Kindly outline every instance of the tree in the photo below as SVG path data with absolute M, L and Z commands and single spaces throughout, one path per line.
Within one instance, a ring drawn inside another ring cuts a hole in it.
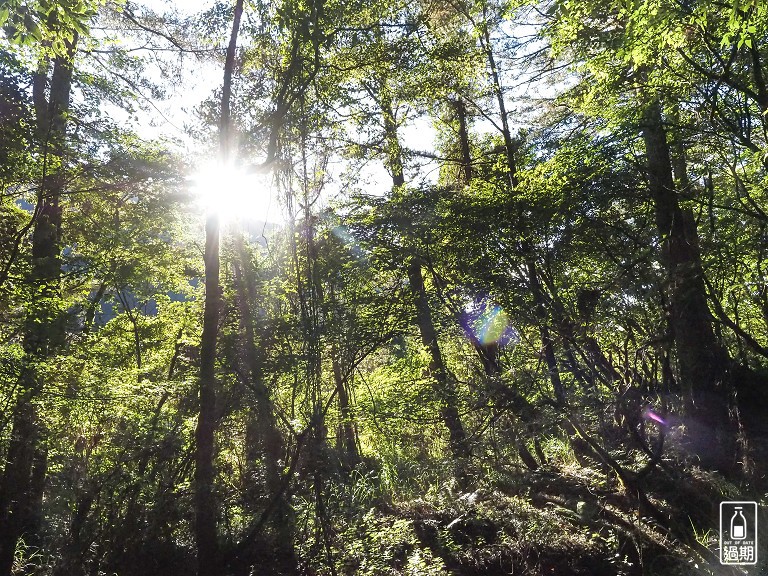
M 219 275 L 220 265 L 219 248 L 220 236 L 218 215 L 214 212 L 207 216 L 206 225 L 205 260 L 205 277 L 206 295 L 200 361 L 200 410 L 196 432 L 196 466 L 195 471 L 196 493 L 196 540 L 198 552 L 198 576 L 215 576 L 220 570 L 216 525 L 218 513 L 214 492 L 214 446 L 217 415 L 216 406 L 216 347 L 219 319 L 220 297 Z M 230 38 L 226 53 L 219 123 L 219 163 L 226 167 L 232 160 L 231 95 L 238 36 L 243 10 L 243 0 L 236 0 Z
M 26 280 L 37 293 L 25 323 L 23 348 L 24 358 L 19 377 L 11 437 L 0 492 L 0 574 L 11 574 L 17 543 L 24 536 L 34 539 L 39 523 L 39 509 L 46 469 L 45 433 L 38 422 L 36 400 L 43 384 L 40 364 L 46 361 L 62 343 L 64 319 L 59 308 L 58 296 L 61 267 L 60 253 L 61 247 L 61 198 L 65 188 L 66 126 L 70 103 L 73 65 L 78 39 L 77 32 L 64 41 L 64 52 L 54 57 L 50 71 L 47 57 L 43 56 L 33 82 L 36 138 L 40 151 L 42 168 L 33 218 L 31 269 Z
M 685 195 L 691 192 L 691 184 L 685 173 L 686 160 L 680 152 L 675 156 L 669 132 L 677 108 L 682 105 L 690 88 L 681 82 L 672 84 L 664 73 L 670 68 L 678 74 L 699 56 L 691 57 L 682 46 L 682 38 L 697 34 L 695 28 L 686 33 L 687 22 L 705 22 L 710 8 L 702 6 L 689 14 L 672 9 L 656 10 L 647 2 L 629 10 L 609 4 L 589 7 L 573 4 L 555 6 L 549 32 L 557 51 L 562 50 L 566 42 L 575 41 L 573 54 L 588 77 L 600 79 L 590 88 L 580 84 L 580 111 L 607 117 L 615 126 L 643 134 L 649 196 L 655 210 L 660 259 L 666 271 L 665 289 L 668 299 L 668 319 L 675 346 L 680 382 L 688 399 L 690 416 L 701 426 L 693 436 L 706 435 L 718 449 L 712 450 L 710 442 L 705 446 L 691 439 L 693 452 L 704 462 L 724 470 L 732 469 L 736 452 L 736 425 L 729 416 L 728 409 L 734 389 L 742 386 L 737 371 L 726 350 L 715 334 L 706 286 L 708 282 L 700 249 L 701 244 L 693 213 L 684 205 Z M 624 118 L 618 118 L 596 102 L 605 95 L 624 112 Z M 633 96 L 629 101 L 620 98 L 617 91 L 627 88 Z M 649 40 L 649 34 L 664 39 L 661 47 Z M 664 48 L 676 50 L 671 59 L 666 58 Z

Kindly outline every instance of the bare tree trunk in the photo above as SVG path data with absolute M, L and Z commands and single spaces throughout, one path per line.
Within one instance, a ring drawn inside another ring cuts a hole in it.
M 539 331 L 550 380 L 557 403 L 563 407 L 566 402 L 565 391 L 560 377 L 558 364 L 554 349 L 554 345 L 546 319 L 544 292 L 539 281 L 534 251 L 521 217 L 522 211 L 518 209 L 516 215 L 523 240 L 521 246 L 525 262 L 528 283 L 533 297 L 535 312 L 539 325 Z M 500 76 L 494 54 L 489 30 L 487 26 L 484 32 L 480 37 L 481 48 L 485 51 L 493 83 L 493 89 L 498 105 L 509 180 L 512 188 L 518 186 L 517 166 L 515 157 L 517 146 L 510 129 L 503 90 L 500 81 Z
M 35 365 L 46 360 L 64 340 L 64 317 L 57 311 L 61 272 L 60 250 L 61 244 L 61 215 L 60 200 L 65 184 L 65 160 L 66 118 L 69 109 L 74 55 L 78 39 L 76 34 L 67 46 L 67 55 L 57 57 L 54 62 L 49 97 L 45 95 L 47 65 L 40 66 L 33 83 L 33 97 L 36 113 L 36 129 L 43 153 L 43 173 L 38 195 L 32 239 L 32 266 L 27 282 L 40 289 L 40 296 L 31 305 L 24 328 L 23 345 L 25 356 L 19 379 L 19 391 L 14 413 L 12 433 L 0 490 L 0 576 L 10 576 L 17 544 L 23 536 L 27 543 L 34 542 L 39 525 L 40 509 L 47 465 L 44 428 L 38 417 L 36 398 L 43 386 Z M 48 173 L 49 164 L 53 170 Z
M 529 284 L 533 298 L 534 312 L 539 322 L 539 330 L 545 359 L 556 402 L 559 406 L 564 407 L 567 401 L 566 394 L 560 375 L 559 367 L 555 353 L 553 340 L 547 323 L 544 292 L 539 279 L 537 268 L 532 256 L 533 251 L 526 241 L 525 251 L 528 260 L 526 264 Z
M 338 399 L 338 404 L 341 421 L 338 426 L 337 439 L 337 448 L 342 452 L 344 464 L 352 468 L 361 461 L 357 439 L 356 425 L 350 403 L 349 385 L 352 372 L 345 371 L 345 358 L 338 344 L 344 341 L 342 337 L 333 334 L 329 334 L 331 341 L 331 357 L 334 382 Z M 334 311 L 339 310 L 339 304 L 332 281 L 327 292 L 329 306 L 325 306 L 325 322 L 330 328 L 335 322 Z
M 508 177 L 513 188 L 517 186 L 517 173 L 514 157 L 517 147 L 513 138 L 510 130 L 504 95 L 500 81 L 500 76 L 494 54 L 491 40 L 489 27 L 485 26 L 483 34 L 480 37 L 481 48 L 485 51 L 493 83 L 493 89 L 497 102 L 501 123 L 501 129 L 504 142 L 508 168 Z
M 196 441 L 195 464 L 195 532 L 198 560 L 198 576 L 213 576 L 217 574 L 216 559 L 218 550 L 217 539 L 217 505 L 214 493 L 214 481 L 215 477 L 214 462 L 215 451 L 214 440 L 216 425 L 216 391 L 215 368 L 217 329 L 220 302 L 219 291 L 219 224 L 217 216 L 209 216 L 206 225 L 205 270 L 206 295 L 200 357 L 200 401 L 199 414 L 195 437 Z
M 522 211 L 519 207 L 514 215 L 522 238 L 521 248 L 528 284 L 533 298 L 534 312 L 538 326 L 544 357 L 557 406 L 563 409 L 567 404 L 567 395 L 560 376 L 559 364 L 556 357 L 554 344 L 547 320 L 546 300 L 545 293 L 540 281 L 534 248 L 522 217 Z M 518 147 L 512 135 L 509 124 L 503 90 L 500 81 L 500 76 L 494 54 L 489 30 L 487 26 L 479 39 L 481 47 L 486 55 L 493 83 L 493 89 L 498 105 L 509 180 L 512 190 L 518 186 L 517 166 L 515 156 Z M 560 420 L 563 429 L 569 437 L 571 444 L 578 458 L 590 451 L 566 417 Z
M 254 271 L 251 269 L 248 255 L 241 237 L 235 240 L 238 260 L 234 267 L 235 285 L 244 338 L 245 357 L 250 381 L 250 389 L 254 392 L 256 403 L 255 407 L 256 441 L 257 450 L 253 453 L 263 453 L 266 473 L 267 487 L 271 494 L 276 493 L 280 483 L 280 460 L 283 455 L 284 445 L 282 435 L 277 425 L 269 389 L 265 383 L 261 365 L 262 361 L 255 340 L 256 336 L 251 305 L 255 295 L 253 280 Z
M 217 504 L 214 490 L 215 474 L 214 470 L 217 384 L 215 368 L 220 302 L 219 274 L 220 270 L 220 225 L 218 215 L 212 212 L 206 220 L 205 269 L 205 300 L 202 339 L 201 337 L 199 414 L 195 437 L 196 442 L 194 483 L 195 493 L 195 537 L 197 549 L 198 576 L 216 576 L 219 572 L 217 530 Z M 220 161 L 226 166 L 231 157 L 231 91 L 238 37 L 243 8 L 243 0 L 236 0 L 229 44 L 226 53 L 219 128 Z

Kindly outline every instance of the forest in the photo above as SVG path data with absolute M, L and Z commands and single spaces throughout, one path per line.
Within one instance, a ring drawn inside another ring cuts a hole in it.
M 0 576 L 514 575 L 547 576 L 768 575 L 768 450 L 768 2 L 756 0 L 0 0 Z

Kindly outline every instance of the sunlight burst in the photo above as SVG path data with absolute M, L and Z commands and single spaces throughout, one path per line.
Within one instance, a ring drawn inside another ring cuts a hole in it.
M 267 222 L 277 224 L 283 222 L 283 215 L 279 205 L 270 174 L 250 173 L 237 166 L 212 162 L 203 166 L 190 177 L 191 188 L 201 208 L 207 213 L 216 212 L 224 223 L 232 223 Z

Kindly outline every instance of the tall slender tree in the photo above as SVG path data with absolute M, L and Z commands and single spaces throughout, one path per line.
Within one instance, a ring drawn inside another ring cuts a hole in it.
M 215 495 L 215 437 L 217 417 L 216 399 L 218 386 L 216 373 L 217 341 L 221 299 L 219 279 L 220 269 L 220 226 L 219 215 L 213 209 L 206 217 L 205 235 L 205 296 L 203 326 L 200 355 L 199 396 L 199 412 L 195 438 L 196 442 L 195 461 L 195 508 L 196 512 L 195 535 L 197 548 L 198 576 L 214 576 L 220 572 L 221 566 L 218 550 L 217 519 L 218 507 Z M 225 56 L 223 84 L 220 105 L 219 128 L 219 161 L 224 168 L 232 162 L 232 131 L 231 110 L 232 84 L 236 61 L 237 44 L 243 10 L 243 0 L 235 1 L 230 37 Z

